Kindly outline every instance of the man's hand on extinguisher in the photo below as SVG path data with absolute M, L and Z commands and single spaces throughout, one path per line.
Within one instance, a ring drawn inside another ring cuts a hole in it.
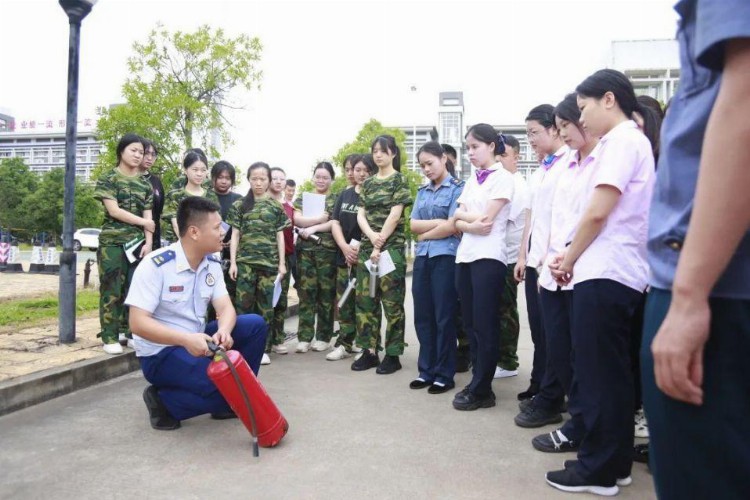
M 188 333 L 184 335 L 182 345 L 192 356 L 199 357 L 211 355 L 207 342 L 213 340 L 210 336 L 204 333 Z
M 221 347 L 225 350 L 230 350 L 233 344 L 233 340 L 230 333 L 226 332 L 218 331 L 212 337 L 214 343 L 215 343 Z

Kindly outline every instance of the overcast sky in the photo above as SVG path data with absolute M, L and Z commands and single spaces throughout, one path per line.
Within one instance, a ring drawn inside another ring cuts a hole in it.
M 606 65 L 612 40 L 673 38 L 677 24 L 672 0 L 504 1 L 349 1 L 149 0 L 99 0 L 84 22 L 82 33 L 79 118 L 95 116 L 94 108 L 122 101 L 121 85 L 128 76 L 125 62 L 135 40 L 143 41 L 158 21 L 171 30 L 192 30 L 203 23 L 222 28 L 230 35 L 242 33 L 259 37 L 264 47 L 260 66 L 264 73 L 262 88 L 237 97 L 245 109 L 232 115 L 234 145 L 225 152 L 225 158 L 244 167 L 259 159 L 285 168 L 295 178 L 306 177 L 314 160 L 331 157 L 341 145 L 353 139 L 360 126 L 372 117 L 388 125 L 436 125 L 439 91 L 463 90 L 466 124 L 484 121 L 496 124 L 522 123 L 526 111 L 542 102 L 557 103 L 590 73 Z M 0 0 L 3 46 L 0 55 L 0 108 L 19 119 L 60 119 L 65 117 L 68 31 L 67 18 L 56 0 Z

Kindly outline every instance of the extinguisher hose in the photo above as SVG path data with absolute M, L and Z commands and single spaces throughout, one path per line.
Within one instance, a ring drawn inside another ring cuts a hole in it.
M 207 342 L 209 350 L 223 359 L 230 371 L 239 389 L 248 411 L 251 423 L 251 433 L 253 445 L 253 457 L 259 457 L 259 447 L 257 435 L 257 428 L 255 415 L 248 395 L 236 369 L 224 350 L 214 343 L 212 342 Z

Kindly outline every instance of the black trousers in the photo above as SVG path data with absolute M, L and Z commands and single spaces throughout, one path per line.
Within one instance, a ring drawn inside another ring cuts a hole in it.
M 460 263 L 456 265 L 456 288 L 459 294 L 464 326 L 470 341 L 472 364 L 472 379 L 468 387 L 471 392 L 480 397 L 488 396 L 492 391 L 491 385 L 499 356 L 500 324 L 499 304 L 502 295 L 505 279 L 506 265 L 494 259 L 482 259 L 469 263 Z
M 526 267 L 525 276 L 525 293 L 527 308 L 527 312 L 531 334 L 532 341 L 534 345 L 534 352 L 531 376 L 531 384 L 539 388 L 542 384 L 546 367 L 546 353 L 545 332 L 541 314 L 538 285 L 537 283 L 538 277 L 536 268 Z
M 608 484 L 615 484 L 616 479 L 629 476 L 631 471 L 634 439 L 633 426 L 634 387 L 631 360 L 632 322 L 644 294 L 612 280 L 596 279 L 576 284 L 573 293 L 572 343 L 574 352 L 574 369 L 571 396 L 583 419 L 584 433 L 578 453 L 577 471 L 582 477 Z

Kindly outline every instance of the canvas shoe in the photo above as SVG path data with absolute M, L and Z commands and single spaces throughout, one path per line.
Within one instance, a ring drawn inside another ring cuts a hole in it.
M 298 342 L 296 349 L 297 354 L 298 353 L 307 353 L 310 347 L 310 343 L 308 342 Z
M 113 355 L 122 354 L 123 350 L 122 346 L 118 343 L 112 343 L 110 344 L 103 344 L 103 349 L 105 353 Z
M 261 360 L 261 365 L 267 365 L 271 364 L 271 361 L 269 355 L 266 353 L 264 353 Z
M 351 354 L 347 352 L 345 346 L 339 346 L 335 348 L 330 352 L 326 355 L 326 359 L 330 361 L 335 361 L 343 359 L 349 357 Z
M 497 368 L 496 366 L 495 372 L 493 378 L 496 379 L 514 377 L 518 375 L 518 370 L 507 370 L 503 369 L 498 366 Z
M 282 355 L 287 354 L 288 352 L 288 348 L 283 344 L 272 345 L 272 352 Z
M 321 352 L 326 350 L 330 348 L 330 343 L 317 340 L 313 342 L 312 341 L 311 347 L 313 351 L 317 352 Z

